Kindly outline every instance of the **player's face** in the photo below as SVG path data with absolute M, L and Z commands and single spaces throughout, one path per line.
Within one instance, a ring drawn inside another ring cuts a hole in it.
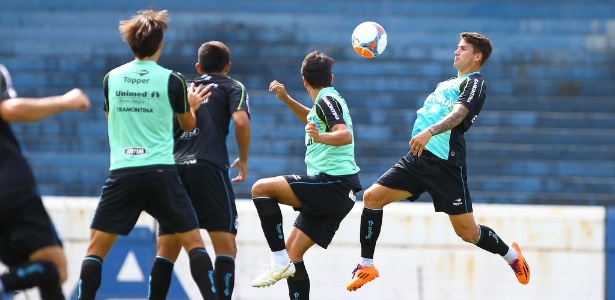
M 461 39 L 454 53 L 455 56 L 453 65 L 460 73 L 464 73 L 469 70 L 477 67 L 477 63 L 480 63 L 479 59 L 480 53 L 474 53 L 473 45 L 468 43 Z

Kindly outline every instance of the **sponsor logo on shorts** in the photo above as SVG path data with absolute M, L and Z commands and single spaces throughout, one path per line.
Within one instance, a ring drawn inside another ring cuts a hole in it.
M 453 201 L 453 205 L 455 206 L 459 206 L 463 204 L 462 203 L 461 199 L 457 199 Z
M 175 163 L 178 165 L 192 165 L 197 163 L 197 159 L 190 159 L 189 160 L 179 161 Z
M 355 193 L 351 190 L 349 193 L 349 195 L 348 195 L 350 200 L 355 201 L 356 201 L 356 197 Z

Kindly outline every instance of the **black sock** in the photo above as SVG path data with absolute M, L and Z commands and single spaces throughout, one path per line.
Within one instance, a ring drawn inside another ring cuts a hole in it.
M 98 289 L 100 287 L 102 274 L 102 267 L 103 261 L 100 257 L 93 255 L 85 257 L 82 263 L 80 278 L 78 284 L 78 293 L 77 300 L 94 300 Z
M 288 278 L 287 282 L 289 290 L 289 300 L 309 300 L 310 282 L 308 274 L 303 260 L 299 260 L 301 261 L 293 262 L 296 270 L 294 276 Z
M 148 299 L 159 299 L 163 300 L 166 299 L 168 293 L 172 278 L 174 263 L 170 260 L 163 257 L 158 256 L 154 259 L 150 275 L 148 297 Z
M 253 199 L 255 206 L 261 222 L 262 229 L 268 244 L 272 252 L 279 251 L 285 249 L 284 235 L 282 225 L 282 214 L 278 203 L 273 199 L 269 197 L 258 197 Z
M 37 261 L 33 262 L 24 263 L 10 269 L 9 272 L 0 276 L 0 280 L 2 281 L 5 291 L 12 291 L 28 289 L 29 288 L 43 286 L 48 288 L 59 285 L 59 274 L 54 264 L 47 261 Z
M 235 267 L 235 262 L 233 257 L 225 255 L 220 255 L 216 257 L 214 270 L 216 287 L 217 292 L 218 296 L 218 300 L 231 300 L 234 287 Z
M 376 243 L 380 233 L 382 225 L 383 213 L 383 209 L 372 209 L 364 207 L 361 215 L 360 232 L 361 257 L 373 259 L 374 254 L 376 246 Z
M 193 278 L 197 285 L 201 293 L 202 297 L 206 300 L 211 300 L 216 299 L 216 291 L 213 267 L 210 257 L 204 248 L 194 248 L 188 253 L 191 273 Z
M 63 293 L 61 285 L 57 284 L 59 285 L 49 286 L 39 286 L 39 290 L 41 298 L 41 300 L 62 300 L 66 299 Z
M 478 240 L 475 245 L 489 252 L 503 256 L 507 254 L 509 247 L 492 229 L 488 227 L 483 225 L 479 225 L 479 236 Z

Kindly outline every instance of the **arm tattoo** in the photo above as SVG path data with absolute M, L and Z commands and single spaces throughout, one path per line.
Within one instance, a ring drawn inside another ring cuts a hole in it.
M 464 105 L 457 105 L 455 110 L 448 115 L 437 123 L 429 127 L 428 129 L 432 136 L 445 132 L 453 128 L 462 122 L 464 118 L 468 115 L 469 111 Z

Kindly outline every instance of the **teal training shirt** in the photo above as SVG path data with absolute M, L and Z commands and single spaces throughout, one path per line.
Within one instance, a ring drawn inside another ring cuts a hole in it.
M 346 124 L 349 129 L 352 136 L 352 143 L 341 146 L 334 146 L 313 142 L 308 134 L 305 135 L 306 147 L 305 161 L 308 175 L 316 175 L 320 173 L 325 173 L 331 175 L 350 175 L 358 173 L 361 169 L 356 165 L 354 153 L 354 138 L 352 122 L 347 104 L 343 97 L 332 87 L 328 87 L 322 89 L 318 94 L 315 102 L 307 116 L 307 120 L 315 122 L 320 133 L 331 132 L 331 128 L 338 124 Z
M 482 108 L 486 98 L 486 86 L 479 72 L 474 72 L 440 82 L 435 89 L 426 99 L 422 107 L 417 112 L 417 117 L 413 127 L 412 136 L 435 124 L 451 113 L 455 104 L 462 104 L 470 111 L 463 121 L 454 128 L 446 132 L 433 136 L 426 146 L 426 149 L 442 159 L 460 162 L 465 162 L 466 152 L 464 134 L 476 119 Z
M 173 120 L 175 113 L 184 113 L 190 110 L 186 95 L 186 85 L 184 79 L 179 75 L 160 66 L 155 61 L 142 61 L 136 60 L 113 69 L 107 74 L 104 81 L 105 91 L 105 109 L 108 113 L 108 130 L 110 149 L 110 170 L 132 167 L 138 167 L 154 165 L 174 165 L 173 148 L 174 143 L 173 134 Z

